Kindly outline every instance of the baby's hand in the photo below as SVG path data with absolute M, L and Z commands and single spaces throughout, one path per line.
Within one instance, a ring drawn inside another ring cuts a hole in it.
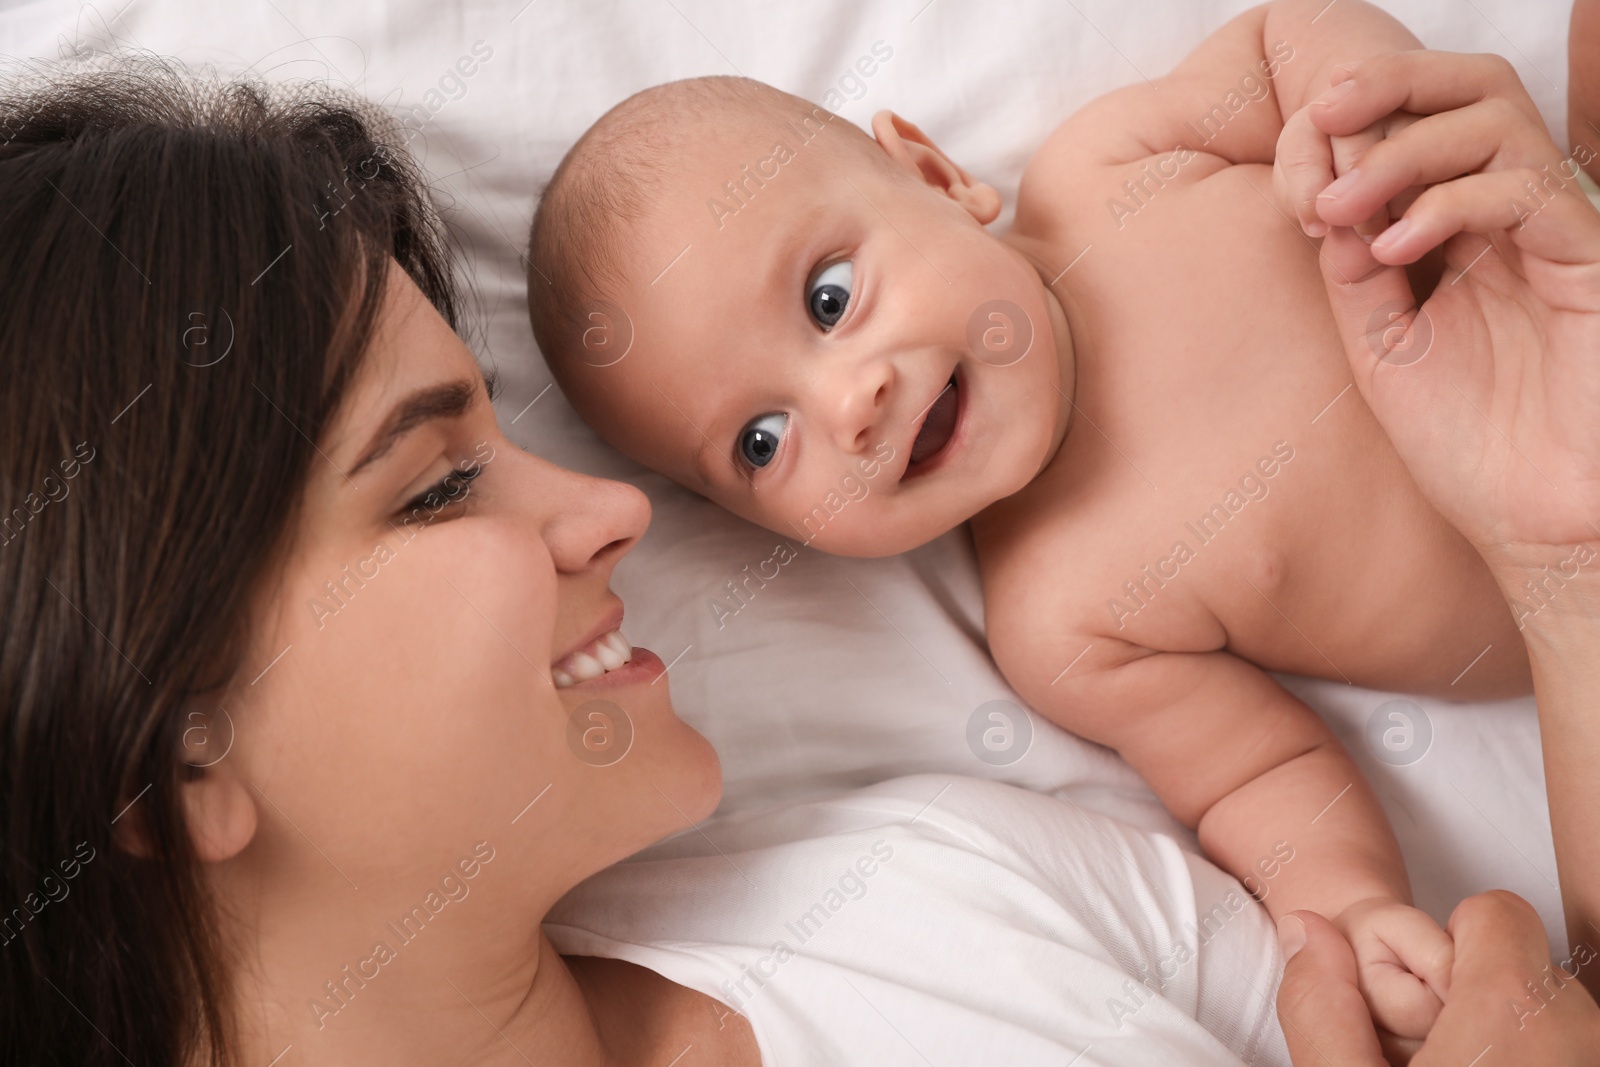
M 1317 196 L 1337 178 L 1347 173 L 1370 147 L 1417 121 L 1417 116 L 1398 111 L 1384 117 L 1364 129 L 1342 136 L 1328 136 L 1313 124 L 1314 111 L 1327 105 L 1315 100 L 1286 119 L 1275 150 L 1273 182 L 1280 209 L 1292 217 L 1306 235 L 1315 238 L 1325 236 L 1330 228 L 1317 211 Z M 1356 232 L 1371 241 L 1408 208 L 1422 190 L 1410 189 L 1378 207 L 1371 217 L 1354 225 Z
M 1400 1037 L 1420 1040 L 1425 1037 L 1442 1010 L 1454 957 L 1454 941 L 1427 913 L 1387 898 L 1366 898 L 1346 908 L 1333 922 L 1353 947 L 1358 967 L 1358 987 L 1377 1025 Z

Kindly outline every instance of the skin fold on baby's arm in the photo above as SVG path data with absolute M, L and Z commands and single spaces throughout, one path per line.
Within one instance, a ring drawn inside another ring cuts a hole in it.
M 1024 698 L 1068 729 L 1113 747 L 1141 773 L 1176 816 L 1196 829 L 1208 855 L 1251 887 L 1261 886 L 1264 863 L 1274 871 L 1264 902 L 1274 917 L 1301 908 L 1330 917 L 1352 942 L 1361 965 L 1362 988 L 1379 1024 L 1402 1036 L 1421 1037 L 1436 1018 L 1452 960 L 1452 942 L 1431 918 L 1412 908 L 1403 861 L 1382 809 L 1351 758 L 1318 716 L 1259 668 L 1223 649 L 1180 651 L 1145 648 L 1108 634 L 1038 626 L 1036 613 L 1032 634 L 990 633 L 995 657 Z M 1277 108 L 1248 108 L 1200 153 L 1220 157 L 1191 174 L 1212 174 L 1233 164 L 1273 164 L 1284 126 L 1329 87 L 1334 68 L 1372 56 L 1421 47 L 1395 19 L 1357 0 L 1332 5 L 1316 0 L 1273 4 L 1244 14 L 1215 33 L 1167 77 L 1113 93 L 1091 105 L 1075 128 L 1074 147 L 1106 167 L 1125 167 L 1185 145 L 1187 121 L 1206 112 L 1238 82 L 1241 71 L 1266 70 L 1291 47 L 1294 62 L 1281 64 L 1271 84 Z M 1052 677 L 1034 653 L 1047 642 L 1054 648 L 1088 647 L 1082 663 L 1069 673 Z M 1271 863 L 1283 841 L 1295 850 L 1292 864 Z M 1290 204 L 1279 204 L 1287 223 L 1306 214 Z

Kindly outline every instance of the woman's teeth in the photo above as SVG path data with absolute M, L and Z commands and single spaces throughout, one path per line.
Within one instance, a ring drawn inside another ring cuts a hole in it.
M 565 688 L 599 677 L 628 663 L 632 656 L 632 647 L 619 631 L 614 630 L 602 636 L 583 649 L 565 658 L 560 665 L 552 668 L 552 679 L 556 688 Z

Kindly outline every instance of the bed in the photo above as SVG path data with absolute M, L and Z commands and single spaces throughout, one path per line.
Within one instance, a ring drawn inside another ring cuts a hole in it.
M 1208 32 L 1249 5 L 1241 0 L 1015 0 L 896 0 L 750 4 L 747 0 L 410 0 L 325 3 L 302 0 L 112 0 L 89 4 L 36 0 L 0 9 L 0 50 L 12 57 L 62 56 L 114 43 L 269 76 L 326 78 L 393 107 L 415 134 L 411 144 L 431 174 L 478 291 L 467 339 L 505 381 L 499 416 L 515 441 L 554 462 L 639 485 L 655 505 L 652 532 L 618 571 L 616 586 L 628 603 L 627 634 L 668 660 L 678 710 L 715 743 L 727 785 L 719 813 L 700 828 L 714 842 L 720 821 L 913 774 L 962 775 L 1011 782 L 1191 840 L 1114 753 L 1071 736 L 1024 710 L 985 652 L 979 587 L 969 537 L 961 528 L 910 554 L 880 561 L 827 558 L 804 548 L 771 579 L 745 581 L 780 541 L 612 453 L 572 414 L 536 352 L 524 312 L 524 250 L 535 194 L 573 140 L 610 105 L 648 84 L 704 73 L 744 73 L 829 105 L 860 124 L 884 106 L 908 115 L 1010 203 L 1028 153 L 1061 118 L 1103 91 L 1168 69 Z M 1532 699 L 1457 707 L 1305 679 L 1282 680 L 1326 717 L 1374 782 L 1408 858 L 1418 904 L 1443 921 L 1459 898 L 1493 886 L 1512 889 L 1537 905 L 1556 947 L 1565 945 Z M 1509 0 L 1380 0 L 1434 48 L 1499 52 L 1512 60 L 1563 144 L 1567 5 Z M 997 714 L 1011 725 L 1012 743 L 999 752 L 978 740 Z

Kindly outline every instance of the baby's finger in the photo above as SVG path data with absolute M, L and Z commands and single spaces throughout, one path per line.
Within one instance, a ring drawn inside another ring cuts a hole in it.
M 1488 54 L 1477 55 L 1421 50 L 1376 55 L 1361 62 L 1350 72 L 1335 70 L 1332 87 L 1308 105 L 1309 118 L 1317 128 L 1331 135 L 1352 134 L 1398 109 L 1417 114 L 1434 114 L 1467 106 L 1496 95 L 1516 105 L 1529 120 L 1542 123 L 1537 110 L 1511 64 L 1502 57 Z
M 1426 1036 L 1441 1012 L 1454 960 L 1454 941 L 1429 915 L 1412 907 L 1389 907 L 1370 913 L 1352 937 L 1352 945 L 1360 962 L 1361 989 L 1379 1025 L 1397 1035 L 1419 1039 Z
M 1449 995 L 1451 973 L 1455 960 L 1455 940 L 1427 914 L 1415 908 L 1388 910 L 1374 925 L 1374 932 L 1412 974 L 1423 981 L 1441 1001 Z
M 1327 136 L 1312 125 L 1305 110 L 1301 109 L 1287 120 L 1277 144 L 1274 165 L 1274 185 L 1281 200 L 1291 207 L 1303 231 L 1310 237 L 1320 237 L 1328 233 L 1328 225 L 1318 216 L 1316 195 L 1335 179 L 1332 147 Z
M 1380 124 L 1375 124 L 1355 134 L 1329 137 L 1324 136 L 1331 150 L 1335 177 L 1341 176 L 1358 166 L 1360 160 L 1371 147 L 1385 138 Z
M 1557 190 L 1547 199 L 1536 199 L 1529 191 L 1529 182 L 1535 187 L 1542 175 L 1534 170 L 1515 169 L 1465 177 L 1425 190 L 1404 217 L 1385 230 L 1372 245 L 1372 256 L 1381 263 L 1396 265 L 1410 263 L 1459 232 L 1494 234 L 1503 231 L 1520 249 L 1555 263 L 1594 264 L 1600 256 L 1600 216 L 1578 189 Z M 1600 310 L 1595 304 L 1592 280 L 1588 289 L 1575 294 L 1580 298 L 1587 292 L 1586 310 Z
M 1563 185 L 1560 154 L 1542 128 L 1530 127 L 1504 98 L 1494 98 L 1474 105 L 1417 121 L 1373 144 L 1361 156 L 1354 176 L 1346 174 L 1318 194 L 1318 212 L 1331 225 L 1353 225 L 1408 188 L 1442 182 L 1486 168 L 1493 170 L 1514 167 L 1541 168 L 1541 179 L 1549 188 Z
M 1415 975 L 1391 963 L 1370 963 L 1361 967 L 1361 990 L 1378 1025 L 1392 1033 L 1404 1038 L 1421 1039 L 1427 1035 L 1443 1008 L 1443 1001 Z

